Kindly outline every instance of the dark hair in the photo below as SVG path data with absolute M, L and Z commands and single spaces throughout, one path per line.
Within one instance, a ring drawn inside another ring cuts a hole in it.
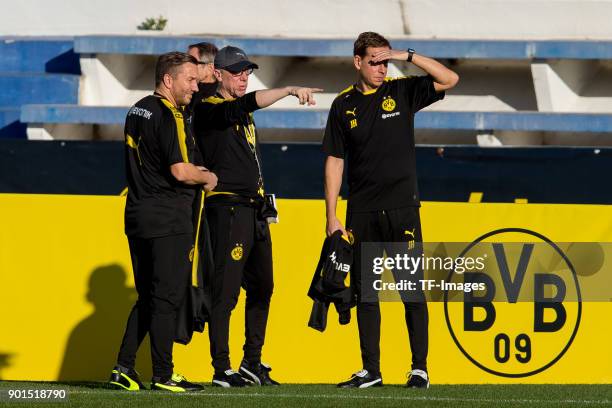
M 196 47 L 198 51 L 199 61 L 202 63 L 213 63 L 216 55 L 218 51 L 218 49 L 214 44 L 206 42 L 202 42 L 193 44 L 188 47 L 188 51 Z
M 186 53 L 174 51 L 160 55 L 157 61 L 155 69 L 155 87 L 159 86 L 162 82 L 165 74 L 175 75 L 177 69 L 184 64 L 189 63 L 197 65 L 197 60 L 192 56 Z
M 363 57 L 366 55 L 366 49 L 369 47 L 387 47 L 392 48 L 389 42 L 386 38 L 379 34 L 374 32 L 362 32 L 358 37 L 354 43 L 353 55 Z

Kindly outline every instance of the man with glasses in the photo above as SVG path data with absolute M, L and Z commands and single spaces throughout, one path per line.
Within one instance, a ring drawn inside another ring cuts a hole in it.
M 194 93 L 190 107 L 191 112 L 195 104 L 202 102 L 206 98 L 215 94 L 217 89 L 217 81 L 214 74 L 214 60 L 218 50 L 214 44 L 206 42 L 202 42 L 193 44 L 188 47 L 188 54 L 192 55 L 198 62 L 198 92 Z
M 268 376 L 271 368 L 261 362 L 261 351 L 263 346 L 273 285 L 272 247 L 267 218 L 275 215 L 275 210 L 264 204 L 264 187 L 258 138 L 252 114 L 257 109 L 264 108 L 289 95 L 296 96 L 301 104 L 315 105 L 313 93 L 323 91 L 315 88 L 287 87 L 246 93 L 249 76 L 258 65 L 249 60 L 243 50 L 228 45 L 220 50 L 215 59 L 215 76 L 220 83 L 217 94 L 204 100 L 194 111 L 196 138 L 202 152 L 204 166 L 219 176 L 219 182 L 214 194 L 208 193 L 206 197 L 205 212 L 209 226 L 215 267 L 210 278 L 212 289 L 212 315 L 209 324 L 210 348 L 214 370 L 213 385 L 224 387 L 242 387 L 246 385 L 279 385 Z M 246 302 L 244 356 L 238 373 L 231 370 L 228 341 L 230 315 L 236 304 L 241 286 L 246 290 Z

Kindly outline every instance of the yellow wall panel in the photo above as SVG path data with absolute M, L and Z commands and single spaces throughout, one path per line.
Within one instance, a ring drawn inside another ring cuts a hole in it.
M 127 316 L 135 298 L 127 241 L 123 233 L 124 197 L 37 195 L 17 195 L 1 194 L 0 199 L 0 310 L 2 325 L 0 340 L 0 379 L 23 380 L 105 380 L 114 363 Z M 320 333 L 306 327 L 312 303 L 306 295 L 324 237 L 324 203 L 320 200 L 279 200 L 280 224 L 272 226 L 275 276 L 275 286 L 263 356 L 274 368 L 274 378 L 284 382 L 337 382 L 361 368 L 355 314 L 349 326 L 338 326 L 335 310 L 331 308 L 326 332 Z M 485 372 L 468 360 L 453 342 L 444 317 L 444 304 L 431 302 L 430 307 L 430 341 L 429 370 L 433 383 L 563 383 L 567 382 L 612 383 L 612 350 L 611 302 L 583 302 L 580 326 L 572 345 L 557 363 L 539 374 L 522 378 L 507 378 Z M 612 206 L 520 204 L 432 203 L 422 205 L 424 240 L 431 242 L 470 242 L 479 236 L 495 229 L 512 227 L 532 229 L 557 242 L 586 241 L 612 241 Z M 382 371 L 386 383 L 402 383 L 410 366 L 410 353 L 402 303 L 390 302 L 382 305 Z M 190 346 L 175 345 L 175 369 L 194 380 L 209 381 L 212 375 L 207 336 L 196 333 Z M 231 356 L 235 367 L 241 361 L 244 328 L 244 296 L 240 298 L 231 322 Z M 147 343 L 139 351 L 138 367 L 146 380 L 150 377 L 150 359 Z M 478 337 L 478 333 L 464 333 L 466 341 L 482 343 L 483 354 L 492 349 L 491 335 Z M 563 340 L 553 335 L 534 344 L 534 363 L 538 357 L 538 347 L 559 347 Z M 516 316 L 531 313 L 532 303 L 498 305 L 501 311 L 506 307 L 516 307 Z M 506 315 L 503 322 L 509 335 L 516 336 L 519 325 Z M 449 310 L 462 305 L 449 303 Z M 345 212 L 344 201 L 338 211 Z

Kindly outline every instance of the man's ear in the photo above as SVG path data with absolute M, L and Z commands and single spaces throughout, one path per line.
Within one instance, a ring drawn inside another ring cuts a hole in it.
M 221 71 L 217 69 L 214 69 L 213 71 L 214 75 L 218 82 L 222 82 L 222 78 Z
M 359 70 L 361 69 L 362 59 L 359 55 L 355 55 L 354 58 L 354 65 L 357 70 Z
M 166 88 L 170 89 L 172 88 L 173 80 L 174 80 L 170 74 L 169 73 L 165 73 L 163 77 L 163 82 Z

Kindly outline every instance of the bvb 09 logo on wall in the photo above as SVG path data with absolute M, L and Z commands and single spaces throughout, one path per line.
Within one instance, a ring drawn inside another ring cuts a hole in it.
M 517 378 L 530 376 L 542 372 L 559 361 L 571 346 L 579 327 L 582 309 L 580 289 L 574 266 L 559 246 L 541 234 L 524 229 L 508 228 L 490 232 L 480 237 L 466 247 L 460 257 L 482 257 L 486 259 L 485 270 L 478 272 L 450 273 L 447 280 L 480 283 L 485 283 L 486 291 L 465 293 L 444 292 L 444 307 L 447 326 L 455 343 L 467 359 L 484 371 L 499 376 Z

